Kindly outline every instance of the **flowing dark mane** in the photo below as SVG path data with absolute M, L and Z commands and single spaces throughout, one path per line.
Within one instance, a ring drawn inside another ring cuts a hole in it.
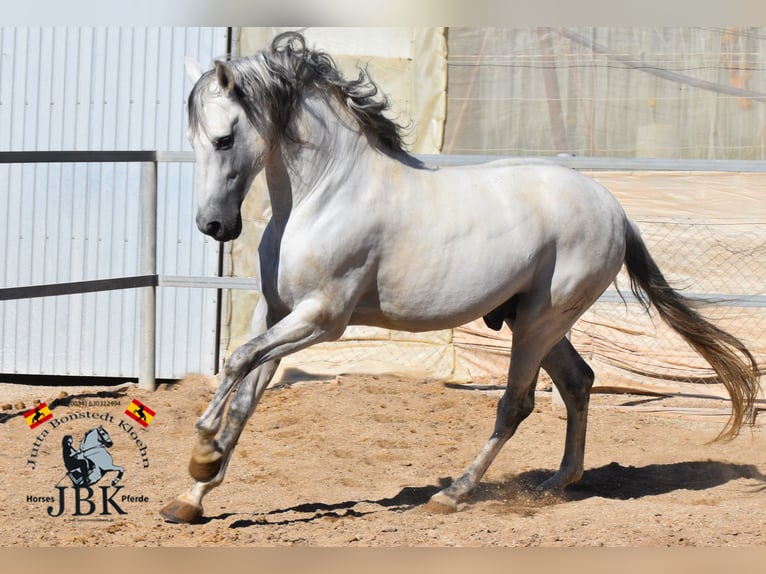
M 235 82 L 234 95 L 255 125 L 270 125 L 273 131 L 270 135 L 297 142 L 299 137 L 290 128 L 291 115 L 305 90 L 313 89 L 335 98 L 347 108 L 359 124 L 371 137 L 372 144 L 388 153 L 405 153 L 401 127 L 382 113 L 389 108 L 389 103 L 365 70 L 361 69 L 356 80 L 345 80 L 329 54 L 308 48 L 304 37 L 296 32 L 285 32 L 275 37 L 269 49 L 260 51 L 252 56 L 234 59 L 227 63 L 232 71 Z M 189 95 L 189 125 L 194 132 L 199 126 L 198 109 L 204 90 L 215 78 L 215 70 L 204 73 Z

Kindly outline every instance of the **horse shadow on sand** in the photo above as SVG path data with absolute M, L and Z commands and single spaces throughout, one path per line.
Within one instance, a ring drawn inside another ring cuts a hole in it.
M 728 463 L 709 460 L 647 465 L 641 467 L 623 466 L 615 462 L 601 467 L 587 470 L 579 482 L 556 494 L 538 493 L 534 488 L 554 473 L 548 470 L 533 470 L 510 476 L 502 481 L 481 483 L 467 505 L 490 503 L 524 515 L 534 515 L 541 507 L 598 497 L 617 500 L 627 500 L 660 495 L 682 490 L 705 491 L 738 479 L 751 479 L 759 483 L 749 487 L 756 491 L 766 491 L 766 477 L 756 466 Z M 422 507 L 427 510 L 430 497 L 452 482 L 451 478 L 441 478 L 438 485 L 404 488 L 393 497 L 374 500 L 353 500 L 334 503 L 313 502 L 265 512 L 254 517 L 236 519 L 229 528 L 243 528 L 264 525 L 282 525 L 320 520 L 362 516 L 383 510 L 391 512 L 402 512 Z M 236 516 L 233 513 L 203 519 L 207 522 Z
M 586 470 L 580 481 L 555 494 L 538 493 L 534 487 L 553 475 L 553 471 L 531 470 L 498 482 L 481 484 L 472 501 L 493 501 L 497 503 L 516 500 L 536 502 L 541 506 L 599 498 L 618 500 L 628 500 L 660 495 L 682 490 L 705 491 L 739 479 L 752 479 L 760 483 L 752 486 L 755 491 L 766 491 L 766 476 L 754 465 L 738 464 L 708 460 L 680 462 L 665 464 L 651 464 L 639 467 L 621 465 L 615 462 L 601 467 Z

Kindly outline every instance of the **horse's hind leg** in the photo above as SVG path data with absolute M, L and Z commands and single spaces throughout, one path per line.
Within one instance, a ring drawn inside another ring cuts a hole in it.
M 539 333 L 532 337 L 526 337 L 516 328 L 511 354 L 508 383 L 505 391 L 498 404 L 494 432 L 466 472 L 448 487 L 435 494 L 427 505 L 432 511 L 449 512 L 456 510 L 458 503 L 466 499 L 475 489 L 484 474 L 505 443 L 511 438 L 522 421 L 534 410 L 534 393 L 541 363 L 550 345 L 545 344 L 546 338 Z
M 562 338 L 553 348 L 544 360 L 542 366 L 550 376 L 559 391 L 567 409 L 567 425 L 564 455 L 559 469 L 554 475 L 539 486 L 539 490 L 551 490 L 560 489 L 579 480 L 583 474 L 588 409 L 590 393 L 594 380 L 594 373 L 566 338 Z
M 222 483 L 228 463 L 241 433 L 277 369 L 279 361 L 269 361 L 248 374 L 238 385 L 235 393 L 230 402 L 226 416 L 226 422 L 219 438 L 215 442 L 217 455 L 213 465 L 205 464 L 206 459 L 200 461 L 197 447 L 199 436 L 190 463 L 190 472 L 196 480 L 188 490 L 163 507 L 160 513 L 166 521 L 178 523 L 190 523 L 198 521 L 202 517 L 203 511 L 202 500 L 208 492 Z M 215 469 L 214 473 L 210 474 L 211 467 Z

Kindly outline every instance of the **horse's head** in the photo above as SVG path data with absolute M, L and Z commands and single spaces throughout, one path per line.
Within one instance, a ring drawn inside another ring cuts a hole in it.
M 102 445 L 106 447 L 113 447 L 113 442 L 110 436 L 106 430 L 102 427 L 104 426 L 100 426 L 95 429 L 97 433 L 98 437 L 98 442 Z
M 220 241 L 235 239 L 242 230 L 241 205 L 255 177 L 264 164 L 267 147 L 265 140 L 256 128 L 253 119 L 242 106 L 239 98 L 241 93 L 229 63 L 217 61 L 214 69 L 202 74 L 195 62 L 186 59 L 186 72 L 195 85 L 189 97 L 189 139 L 194 151 L 196 160 L 197 226 L 204 233 Z

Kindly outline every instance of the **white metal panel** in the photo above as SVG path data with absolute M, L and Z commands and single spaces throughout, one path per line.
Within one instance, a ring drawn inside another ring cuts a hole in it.
M 0 150 L 141 150 L 188 151 L 185 101 L 190 86 L 184 76 L 183 57 L 190 54 L 205 65 L 226 52 L 227 32 L 225 28 L 119 27 L 32 27 L 28 28 L 0 28 Z M 7 287 L 136 275 L 139 270 L 140 168 L 138 164 L 100 164 L 0 165 L 0 287 Z M 0 303 L 0 373 L 134 377 L 138 374 L 140 292 L 128 290 Z M 205 289 L 159 289 L 157 377 L 172 378 L 191 372 L 211 372 L 215 369 L 216 291 Z M 193 164 L 159 164 L 158 169 L 158 273 L 173 275 L 216 275 L 218 245 L 194 229 Z

